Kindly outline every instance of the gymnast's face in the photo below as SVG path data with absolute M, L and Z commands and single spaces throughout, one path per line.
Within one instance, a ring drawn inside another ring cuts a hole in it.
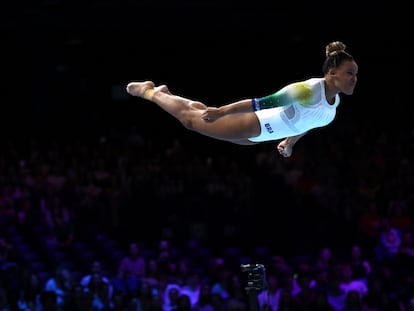
M 357 82 L 358 66 L 355 61 L 344 61 L 339 67 L 331 69 L 330 73 L 333 78 L 334 84 L 338 91 L 347 95 L 352 95 Z

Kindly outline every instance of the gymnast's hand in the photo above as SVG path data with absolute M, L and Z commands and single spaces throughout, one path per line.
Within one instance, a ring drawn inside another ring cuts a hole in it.
M 290 157 L 293 151 L 292 144 L 288 143 L 287 139 L 282 140 L 277 146 L 278 153 L 285 157 Z
M 212 122 L 223 116 L 222 115 L 220 109 L 216 107 L 207 107 L 201 115 L 201 117 L 204 121 L 208 122 Z

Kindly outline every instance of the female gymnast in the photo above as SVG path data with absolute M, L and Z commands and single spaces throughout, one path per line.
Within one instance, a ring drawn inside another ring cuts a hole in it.
M 267 141 L 281 140 L 277 146 L 278 152 L 285 157 L 290 157 L 294 144 L 310 130 L 328 125 L 335 118 L 337 106 L 341 103 L 339 94 L 352 95 L 357 82 L 358 66 L 352 55 L 346 51 L 346 45 L 340 41 L 335 41 L 328 44 L 325 48 L 326 58 L 322 67 L 323 76 L 310 78 L 302 81 L 291 83 L 270 95 L 259 98 L 243 99 L 233 103 L 217 107 L 207 106 L 203 103 L 172 94 L 166 85 L 155 86 L 152 81 L 136 82 L 129 82 L 126 89 L 130 95 L 140 97 L 153 102 L 180 121 L 186 128 L 207 136 L 241 145 L 251 145 Z

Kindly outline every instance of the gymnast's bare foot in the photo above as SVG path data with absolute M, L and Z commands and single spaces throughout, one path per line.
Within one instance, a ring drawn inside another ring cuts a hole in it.
M 151 81 L 147 81 L 143 82 L 132 82 L 127 85 L 126 89 L 129 94 L 133 96 L 142 97 L 144 97 L 144 94 L 147 90 L 154 89 L 155 86 L 153 82 Z
M 159 86 L 154 88 L 154 92 L 162 92 L 168 94 L 170 94 L 171 96 L 171 94 L 167 86 L 165 85 L 161 85 Z
M 149 91 L 151 98 L 154 93 L 159 92 L 165 93 L 171 95 L 170 91 L 166 85 L 161 85 L 157 87 L 155 87 L 153 82 L 149 81 L 144 81 L 146 82 L 132 82 L 127 85 L 127 92 L 131 95 L 146 98 L 148 99 L 148 93 L 146 94 L 147 91 Z

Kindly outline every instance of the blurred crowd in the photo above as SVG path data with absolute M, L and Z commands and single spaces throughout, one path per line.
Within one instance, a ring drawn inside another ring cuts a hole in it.
M 273 145 L 249 147 L 233 146 L 186 134 L 151 138 L 134 127 L 86 137 L 26 138 L 6 139 L 0 147 L 0 258 L 1 262 L 0 310 L 101 310 L 164 310 L 250 310 L 245 278 L 239 265 L 260 262 L 266 267 L 265 285 L 257 293 L 260 310 L 388 310 L 414 310 L 413 169 L 411 137 L 397 132 L 353 129 L 350 121 L 345 119 L 316 136 L 311 133 L 296 146 L 292 158 L 278 158 Z

